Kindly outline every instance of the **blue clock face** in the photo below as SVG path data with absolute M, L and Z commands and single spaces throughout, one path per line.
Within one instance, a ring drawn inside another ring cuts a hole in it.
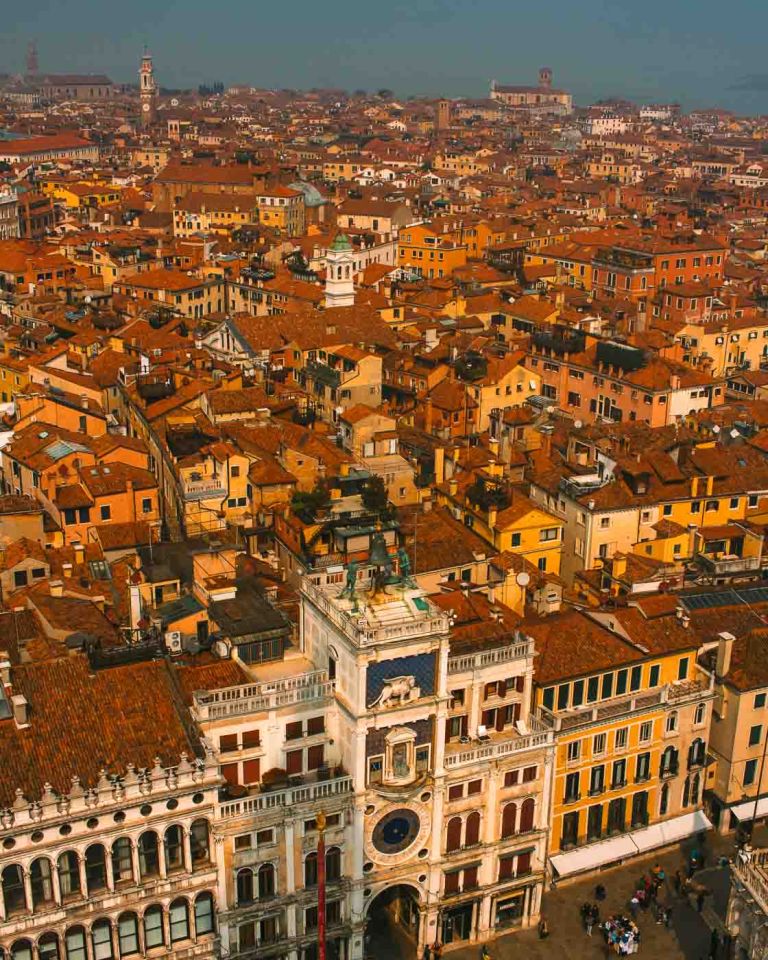
M 420 825 L 419 817 L 415 812 L 406 808 L 402 808 L 391 812 L 383 817 L 373 830 L 372 840 L 374 847 L 382 853 L 389 854 L 401 852 L 411 845 L 417 837 Z

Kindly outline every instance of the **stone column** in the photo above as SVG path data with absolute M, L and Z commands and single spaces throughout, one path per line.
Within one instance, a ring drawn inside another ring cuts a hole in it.
M 86 869 L 85 859 L 85 855 L 76 854 L 78 857 L 78 864 L 81 896 L 88 898 L 88 889 Z
M 134 882 L 139 883 L 141 879 L 140 864 L 139 855 L 138 840 L 131 839 L 131 849 L 132 865 L 134 876 Z
M 184 868 L 187 873 L 192 873 L 193 867 L 191 845 L 191 832 L 189 828 L 182 826 L 182 846 Z
M 31 874 L 29 869 L 22 868 L 23 880 L 26 904 L 27 909 L 32 913 L 33 907 L 33 902 L 31 880 Z

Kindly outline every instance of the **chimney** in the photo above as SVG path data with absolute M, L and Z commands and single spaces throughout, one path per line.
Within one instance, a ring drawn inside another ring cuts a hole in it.
M 691 558 L 695 555 L 696 551 L 698 526 L 697 524 L 691 523 L 688 526 L 689 539 L 688 537 L 688 557 Z
M 131 584 L 129 589 L 130 593 L 130 624 L 132 629 L 136 629 L 142 617 L 142 602 L 140 589 L 138 584 Z
M 728 632 L 721 632 L 718 636 L 718 640 L 716 664 L 716 677 L 721 678 L 727 676 L 731 664 L 732 650 L 735 639 L 734 635 Z
M 0 687 L 10 685 L 10 662 L 7 650 L 0 650 Z
M 23 694 L 16 694 L 11 697 L 13 716 L 15 723 L 18 728 L 23 728 L 29 726 L 29 707 L 28 702 Z
M 455 496 L 457 494 L 458 484 L 458 480 L 454 477 L 449 480 L 449 492 L 451 496 Z
M 49 581 L 50 596 L 59 598 L 63 596 L 63 582 L 58 579 Z
M 75 561 L 77 565 L 81 565 L 84 563 L 85 553 L 85 546 L 79 542 L 75 542 L 73 545 Z
M 434 452 L 434 462 L 435 482 L 438 486 L 443 483 L 445 479 L 445 447 L 437 447 Z
M 88 398 L 83 396 L 82 398 L 81 396 L 81 406 L 84 410 L 88 410 L 89 408 L 89 402 Z

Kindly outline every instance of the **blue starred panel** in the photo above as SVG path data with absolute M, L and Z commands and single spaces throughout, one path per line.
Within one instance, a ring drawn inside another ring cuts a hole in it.
M 421 696 L 429 696 L 433 694 L 435 689 L 435 680 L 436 658 L 434 653 L 428 653 L 399 658 L 373 663 L 368 666 L 367 675 L 366 701 L 370 708 L 380 697 L 387 681 L 402 677 L 414 677 L 415 685 L 420 688 Z

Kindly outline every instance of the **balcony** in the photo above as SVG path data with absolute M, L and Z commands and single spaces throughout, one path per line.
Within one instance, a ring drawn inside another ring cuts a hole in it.
M 714 698 L 714 676 L 706 679 L 685 681 L 609 700 L 571 712 L 555 712 L 542 707 L 539 712 L 539 720 L 546 725 L 551 725 L 554 730 L 564 731 L 599 723 L 633 714 L 639 714 L 657 709 L 668 703 L 678 705 L 686 702 Z
M 392 603 L 379 605 L 383 610 L 387 607 L 401 616 L 385 624 L 381 619 L 364 621 L 360 614 L 343 608 L 350 601 L 338 601 L 338 593 L 341 588 L 337 585 L 327 593 L 320 587 L 314 584 L 308 576 L 302 581 L 302 594 L 358 647 L 428 636 L 448 634 L 450 620 L 420 596 L 409 598 L 404 593 L 402 601 L 391 596 Z M 358 578 L 358 591 L 367 590 L 371 583 Z M 368 608 L 366 612 L 371 619 L 377 608 Z
M 759 570 L 761 566 L 761 559 L 758 557 L 744 557 L 730 556 L 719 558 L 712 557 L 706 554 L 699 554 L 698 558 L 704 565 L 709 570 L 716 575 L 735 574 Z
M 534 655 L 534 643 L 532 639 L 523 637 L 520 633 L 518 642 L 501 647 L 469 654 L 450 657 L 448 661 L 448 675 L 478 671 L 489 666 L 506 663 L 516 660 L 524 660 Z
M 224 820 L 248 816 L 261 812 L 282 809 L 290 809 L 302 804 L 310 804 L 337 797 L 351 796 L 354 790 L 352 778 L 346 774 L 332 778 L 316 780 L 288 787 L 282 790 L 264 791 L 243 798 L 223 802 L 218 809 L 216 818 Z
M 504 734 L 490 733 L 491 740 L 477 741 L 475 745 L 456 743 L 446 744 L 445 759 L 445 766 L 450 769 L 487 761 L 500 759 L 520 753 L 550 746 L 553 742 L 553 731 L 545 728 L 531 716 L 532 733 L 526 734 Z
M 341 383 L 341 373 L 326 364 L 312 360 L 308 360 L 305 365 L 305 369 L 307 376 L 317 382 L 329 387 L 338 388 Z
M 764 913 L 768 915 L 768 850 L 754 850 L 752 851 L 740 851 L 734 859 L 732 869 L 736 877 L 758 903 Z
M 227 489 L 223 484 L 223 480 L 217 478 L 210 477 L 197 480 L 182 480 L 181 484 L 184 500 L 191 501 L 209 499 L 221 499 L 227 496 Z
M 334 682 L 328 679 L 326 671 L 319 670 L 279 680 L 232 687 L 209 692 L 195 692 L 192 709 L 199 722 L 221 719 L 250 714 L 295 704 L 305 704 L 312 701 L 324 702 L 333 696 Z

